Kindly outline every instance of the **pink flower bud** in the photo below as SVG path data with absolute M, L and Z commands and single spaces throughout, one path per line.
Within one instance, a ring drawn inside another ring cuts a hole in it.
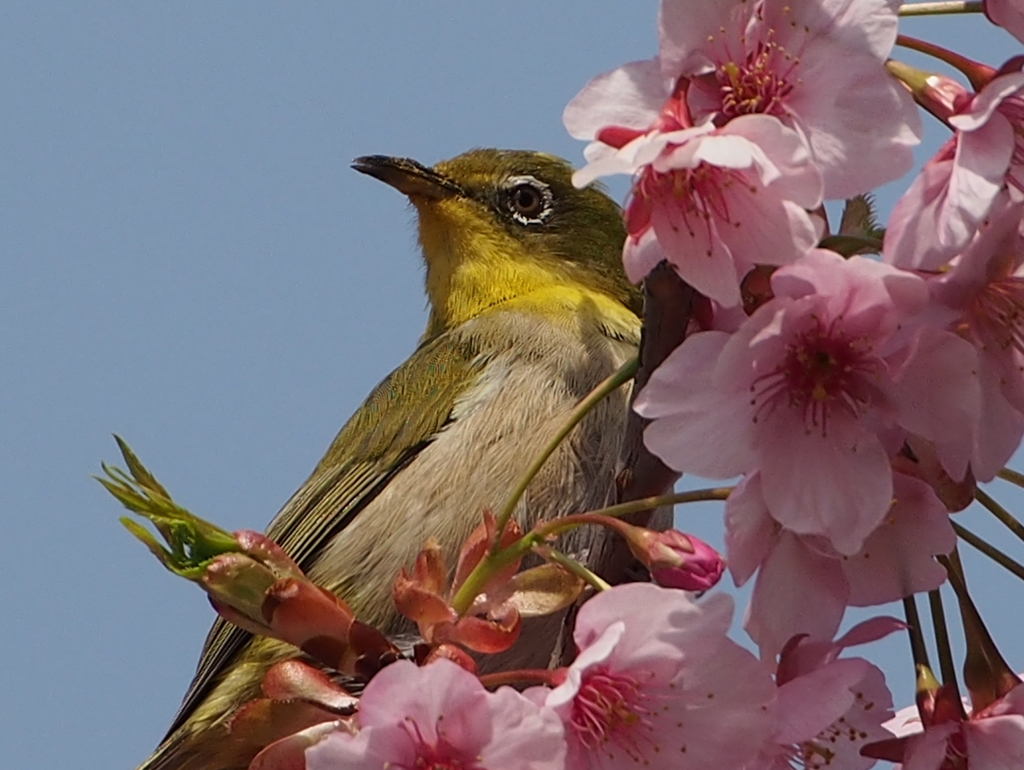
M 724 562 L 721 556 L 709 545 L 698 539 L 675 530 L 656 532 L 641 528 L 631 528 L 627 539 L 631 552 L 648 567 L 655 582 L 664 587 L 695 591 L 706 591 L 718 582 L 724 570 Z

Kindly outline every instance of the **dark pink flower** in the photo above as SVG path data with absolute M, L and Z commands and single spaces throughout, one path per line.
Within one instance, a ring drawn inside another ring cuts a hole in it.
M 660 586 L 692 591 L 705 591 L 717 584 L 725 568 L 722 556 L 709 545 L 697 538 L 675 530 L 655 531 L 627 525 L 620 532 L 624 534 L 631 552 L 650 570 L 652 579 Z
M 821 204 L 821 179 L 800 136 L 773 117 L 754 115 L 742 116 L 718 129 L 710 124 L 692 128 L 654 112 L 654 128 L 644 133 L 635 132 L 627 143 L 611 153 L 590 153 L 593 162 L 576 173 L 573 181 L 581 186 L 606 173 L 628 173 L 636 178 L 626 211 L 627 239 L 623 256 L 629 278 L 639 281 L 649 268 L 647 234 L 653 233 L 660 248 L 684 280 L 709 297 L 729 307 L 740 303 L 739 283 L 756 263 L 787 264 L 798 259 L 819 240 L 820 226 L 806 211 Z M 587 99 L 614 99 L 613 93 L 603 93 L 602 85 L 592 85 Z M 566 124 L 573 125 L 576 100 L 566 109 Z M 618 79 L 609 79 L 609 89 L 620 86 Z M 662 110 L 671 114 L 672 100 Z

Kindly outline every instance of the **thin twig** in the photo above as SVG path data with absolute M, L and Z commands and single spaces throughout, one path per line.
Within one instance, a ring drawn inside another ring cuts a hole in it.
M 1006 527 L 1024 542 L 1024 526 L 1013 515 L 990 496 L 979 488 L 975 492 L 975 498 Z
M 1024 581 L 1024 566 L 971 531 L 955 522 L 951 522 L 954 530 L 961 539 Z
M 1024 474 L 1009 468 L 1003 468 L 996 474 L 998 478 L 1005 480 L 1019 487 L 1024 488 Z
M 907 631 L 910 642 L 913 660 L 916 667 L 925 666 L 930 668 L 927 650 L 924 639 L 914 594 L 903 599 L 904 612 L 907 623 Z
M 538 552 L 546 560 L 558 564 L 572 574 L 579 578 L 598 591 L 603 591 L 612 587 L 609 583 L 577 561 L 554 549 L 546 548 Z
M 942 600 L 939 588 L 929 592 L 928 596 L 934 634 L 935 638 L 943 684 L 956 686 L 956 674 Z
M 905 3 L 898 9 L 898 14 L 903 17 L 965 13 L 978 13 L 983 12 L 983 2 L 979 1 L 949 0 L 944 2 L 931 2 Z
M 725 501 L 735 487 L 719 487 L 717 488 L 708 488 L 648 497 L 586 512 L 590 514 L 617 517 L 621 517 L 634 513 L 672 505 L 711 501 Z

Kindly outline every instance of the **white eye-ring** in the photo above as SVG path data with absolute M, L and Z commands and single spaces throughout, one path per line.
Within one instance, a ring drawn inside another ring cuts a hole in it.
M 507 204 L 513 218 L 522 224 L 526 225 L 543 223 L 552 213 L 553 197 L 549 186 L 531 176 L 514 176 L 506 180 L 504 187 L 507 197 Z

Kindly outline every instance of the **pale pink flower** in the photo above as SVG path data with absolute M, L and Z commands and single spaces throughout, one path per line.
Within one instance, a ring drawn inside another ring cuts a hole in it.
M 892 699 L 881 671 L 864 659 L 838 657 L 846 647 L 876 640 L 901 627 L 900 623 L 889 618 L 875 618 L 858 625 L 836 642 L 814 642 L 798 637 L 791 639 L 781 654 L 776 677 L 778 692 L 773 706 L 778 725 L 777 733 L 748 770 L 789 770 L 794 766 L 814 770 L 864 770 L 874 764 L 874 760 L 860 756 L 861 746 L 889 737 L 882 725 L 892 714 Z
M 946 577 L 944 569 L 935 561 L 934 555 L 950 553 L 957 540 L 944 507 L 926 483 L 901 474 L 894 474 L 894 500 L 882 523 L 867 537 L 861 550 L 852 556 L 842 556 L 821 536 L 801 536 L 783 528 L 772 517 L 763 499 L 758 473 L 743 480 L 726 502 L 726 541 L 729 569 L 737 586 L 743 584 L 758 570 L 744 626 L 759 647 L 762 659 L 773 659 L 792 636 L 805 635 L 812 639 L 832 639 L 848 606 L 874 606 L 940 587 Z
M 1016 450 L 1024 433 L 1024 240 L 1019 231 L 1024 205 L 1010 204 L 1003 207 L 954 263 L 952 269 L 930 282 L 933 296 L 953 316 L 949 327 L 976 346 L 978 361 L 976 366 L 981 386 L 981 417 L 977 424 L 971 464 L 975 477 L 982 481 L 990 481 Z
M 636 411 L 654 421 L 645 431 L 646 446 L 674 469 L 715 479 L 760 471 L 765 501 L 775 520 L 798 535 L 823 535 L 841 554 L 855 555 L 889 510 L 893 493 L 890 459 L 909 432 L 933 442 L 949 475 L 962 479 L 971 455 L 973 429 L 978 413 L 978 382 L 970 367 L 976 357 L 972 346 L 952 333 L 929 327 L 916 328 L 911 321 L 929 305 L 928 288 L 922 278 L 865 258 L 844 259 L 826 250 L 814 250 L 797 264 L 778 269 L 771 280 L 775 297 L 757 310 L 734 334 L 710 330 L 691 335 L 654 373 L 636 401 Z
M 944 115 L 956 133 L 925 165 L 921 172 L 894 207 L 889 219 L 882 256 L 890 263 L 907 269 L 938 270 L 968 244 L 982 222 L 993 213 L 1001 192 L 1008 188 L 1013 198 L 1024 197 L 1024 73 L 1014 72 L 995 77 L 975 95 L 947 78 L 934 78 L 934 108 Z
M 984 0 L 983 6 L 985 14 L 991 22 L 1005 29 L 1020 41 L 1024 42 L 1024 2 L 1020 0 Z
M 847 198 L 904 175 L 912 166 L 911 147 L 920 142 L 920 120 L 910 95 L 883 68 L 896 38 L 898 0 L 862 0 L 855 2 L 832 0 L 738 0 L 714 2 L 703 0 L 663 0 L 659 19 L 660 41 L 659 61 L 664 75 L 691 79 L 686 99 L 695 124 L 711 119 L 717 126 L 740 115 L 757 113 L 775 116 L 807 138 L 814 160 L 823 173 L 825 198 Z
M 561 770 L 565 763 L 565 742 L 560 720 L 507 686 L 490 694 L 475 676 L 444 658 L 420 668 L 408 661 L 398 661 L 384 668 L 370 681 L 360 699 L 356 732 L 337 730 L 306 750 L 306 770 L 380 770 L 383 766 L 397 770 L 419 770 L 423 768 L 462 768 L 476 770 Z
M 904 770 L 937 770 L 952 767 L 968 767 L 972 770 L 1018 770 L 1024 766 L 1024 685 L 1017 685 L 1004 696 L 977 713 L 971 713 L 965 701 L 966 719 L 931 723 L 923 727 L 918 707 L 912 706 L 901 710 L 883 726 L 900 739 L 897 743 L 897 755 L 888 758 L 901 761 Z
M 619 770 L 634 766 L 652 769 L 738 767 L 753 757 L 773 730 L 768 707 L 774 693 L 771 679 L 754 657 L 726 637 L 732 614 L 732 600 L 724 594 L 713 594 L 698 604 L 681 592 L 636 582 L 600 593 L 581 607 L 573 637 L 581 652 L 566 672 L 565 682 L 546 694 L 545 704 L 563 719 L 569 746 L 567 769 L 603 768 Z

